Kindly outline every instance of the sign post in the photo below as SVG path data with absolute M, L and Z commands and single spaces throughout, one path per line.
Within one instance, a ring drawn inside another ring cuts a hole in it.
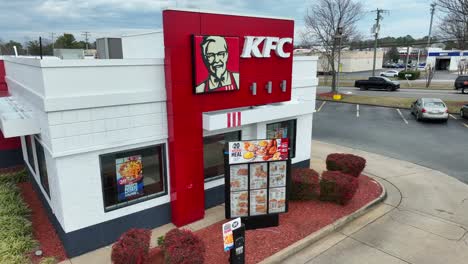
M 225 214 L 227 219 L 237 217 L 241 217 L 244 224 L 247 230 L 261 228 L 270 227 L 279 225 L 279 214 L 287 212 L 288 208 L 288 202 L 290 174 L 289 143 L 287 139 L 271 139 L 269 140 L 255 140 L 230 142 L 226 144 L 225 161 L 225 185 L 226 209 Z

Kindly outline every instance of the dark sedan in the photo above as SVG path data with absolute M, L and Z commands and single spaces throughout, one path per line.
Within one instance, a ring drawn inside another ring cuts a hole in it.
M 468 118 L 468 104 L 463 106 L 462 107 L 460 110 L 460 116 L 463 118 Z

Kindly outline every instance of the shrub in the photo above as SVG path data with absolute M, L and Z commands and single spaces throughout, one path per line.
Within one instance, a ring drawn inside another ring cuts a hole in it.
M 359 182 L 358 178 L 352 176 L 338 171 L 327 171 L 322 174 L 322 178 L 320 182 L 320 200 L 326 201 L 330 201 L 338 203 L 343 205 L 348 203 L 353 197 L 357 190 L 359 186 Z
M 0 170 L 0 184 L 7 183 L 16 183 L 25 182 L 27 179 L 27 173 L 25 169 L 23 168 L 18 168 L 14 167 L 14 168 Z
M 185 230 L 173 229 L 167 233 L 164 239 L 163 249 L 165 253 L 166 263 L 175 264 L 200 264 L 204 263 L 205 250 L 205 246 L 203 241 L 189 230 Z
M 417 70 L 410 70 L 404 71 L 404 70 L 399 72 L 398 77 L 401 80 L 406 80 L 406 77 L 405 77 L 407 74 L 412 76 L 407 78 L 410 80 L 415 80 L 420 78 L 421 72 Z
M 130 229 L 122 235 L 116 243 L 112 247 L 111 259 L 114 264 L 141 264 L 145 262 L 148 257 L 151 234 L 150 230 L 144 229 Z
M 45 257 L 47 258 L 42 258 L 39 263 L 40 264 L 56 264 L 57 262 L 57 260 L 53 257 Z
M 364 169 L 366 165 L 366 160 L 363 158 L 355 155 L 349 154 L 345 154 L 335 153 L 327 156 L 326 162 L 327 170 L 332 171 L 340 171 L 344 173 L 349 174 L 355 177 L 357 177 L 361 174 Z
M 15 183 L 15 180 L 5 180 L 4 175 L 6 174 L 0 174 L 1 181 L 0 182 L 0 226 L 3 228 L 0 228 L 0 263 L 18 264 L 29 263 L 28 255 L 38 243 L 33 238 L 31 222 L 28 219 L 30 212 L 28 207 L 22 198 L 19 190 Z M 9 179 L 16 179 L 15 176 Z
M 319 174 L 315 171 L 311 169 L 303 168 L 292 169 L 292 179 L 291 200 L 310 200 L 318 198 L 319 188 Z
M 151 249 L 150 249 L 148 258 L 146 263 L 149 264 L 164 264 L 165 261 L 164 252 L 161 247 L 156 247 Z

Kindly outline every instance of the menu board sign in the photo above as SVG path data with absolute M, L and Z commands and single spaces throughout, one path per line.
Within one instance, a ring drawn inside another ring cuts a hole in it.
M 227 145 L 228 150 L 225 154 L 227 163 L 226 172 L 226 205 L 227 205 L 226 212 L 228 218 L 241 217 L 249 217 L 282 213 L 287 212 L 287 187 L 288 183 L 290 162 L 288 152 L 288 144 L 287 139 L 275 139 L 273 140 L 257 140 L 234 142 L 229 142 Z
M 284 160 L 288 160 L 288 151 L 289 145 L 288 138 L 281 138 L 283 139 L 260 140 L 247 141 L 237 142 L 229 142 L 229 164 L 236 164 L 258 162 Z

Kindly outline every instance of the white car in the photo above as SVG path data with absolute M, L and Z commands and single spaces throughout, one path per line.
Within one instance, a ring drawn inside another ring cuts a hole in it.
M 399 72 L 395 70 L 388 70 L 384 72 L 382 72 L 381 71 L 380 76 L 387 77 L 398 77 L 398 74 Z

